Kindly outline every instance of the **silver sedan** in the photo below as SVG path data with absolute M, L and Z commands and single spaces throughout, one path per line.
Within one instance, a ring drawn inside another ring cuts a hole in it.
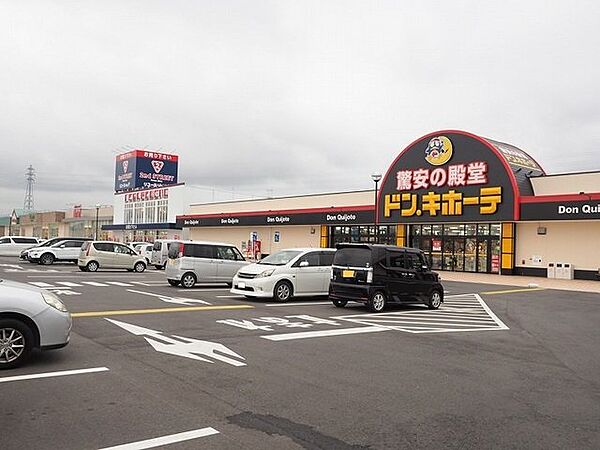
M 66 307 L 56 295 L 50 292 L 24 284 L 0 279 L 0 369 L 7 369 L 16 367 L 24 363 L 34 349 L 47 350 L 61 348 L 67 345 L 69 341 L 72 322 L 71 316 Z

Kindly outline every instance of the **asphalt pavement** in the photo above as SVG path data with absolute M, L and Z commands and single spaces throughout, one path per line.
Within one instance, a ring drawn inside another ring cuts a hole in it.
M 164 272 L 151 269 L 141 274 L 122 271 L 80 272 L 74 265 L 39 266 L 4 257 L 0 259 L 0 277 L 23 282 L 56 292 L 75 316 L 71 343 L 65 349 L 35 354 L 27 365 L 15 370 L 0 372 L 2 449 L 98 449 L 105 448 L 240 449 L 557 448 L 600 449 L 600 331 L 600 298 L 598 294 L 445 281 L 446 301 L 437 312 L 418 306 L 400 306 L 372 315 L 362 305 L 349 303 L 346 308 L 337 308 L 324 298 L 299 299 L 283 304 L 231 295 L 225 285 L 205 285 L 189 290 L 168 286 Z M 47 377 L 23 379 L 17 377 L 51 373 Z

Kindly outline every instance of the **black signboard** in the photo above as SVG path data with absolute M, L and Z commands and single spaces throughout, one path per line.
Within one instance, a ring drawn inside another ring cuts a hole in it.
M 543 202 L 521 203 L 521 220 L 570 220 L 593 219 L 600 219 L 600 200 L 591 200 L 587 201 L 559 201 Z
M 227 226 L 258 226 L 262 225 L 271 226 L 296 225 L 325 225 L 329 224 L 333 225 L 346 224 L 370 224 L 374 222 L 374 214 L 373 210 L 345 210 L 341 211 L 332 209 L 331 211 L 315 212 L 292 212 L 288 213 L 282 212 L 248 214 L 208 216 L 204 215 L 190 216 L 181 216 L 177 217 L 177 225 L 181 227 L 204 227 Z
M 101 228 L 103 230 L 150 230 L 173 229 L 181 229 L 180 225 L 173 223 L 145 223 L 141 224 L 116 224 L 102 225 Z
M 389 169 L 383 181 L 378 202 L 378 222 L 383 223 L 414 223 L 508 221 L 518 220 L 518 189 L 512 168 L 497 148 L 483 138 L 460 131 L 442 131 L 425 136 L 416 141 L 403 151 Z

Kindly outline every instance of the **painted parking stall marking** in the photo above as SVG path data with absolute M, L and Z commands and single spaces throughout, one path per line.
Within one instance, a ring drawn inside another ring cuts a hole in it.
M 80 369 L 41 373 L 24 375 L 4 377 L 0 377 L 0 383 L 38 379 L 59 377 L 102 372 L 109 371 L 109 368 L 105 367 L 95 367 L 97 368 Z
M 295 332 L 266 334 L 259 337 L 272 341 L 280 341 L 388 331 L 400 331 L 412 333 L 428 333 L 490 331 L 509 330 L 508 326 L 494 314 L 479 295 L 473 293 L 447 296 L 441 309 L 431 310 L 419 306 L 413 309 L 380 313 L 354 314 L 324 318 L 304 314 L 279 317 L 260 317 L 248 319 L 222 319 L 215 322 L 251 331 L 269 332 L 286 329 L 302 329 Z M 348 322 L 358 326 L 348 328 Z M 329 329 L 314 329 L 325 327 Z
M 100 450 L 138 450 L 154 448 L 199 438 L 219 434 L 219 431 L 211 427 L 210 427 L 184 432 L 170 435 L 126 444 L 123 444 L 111 447 L 106 447 Z

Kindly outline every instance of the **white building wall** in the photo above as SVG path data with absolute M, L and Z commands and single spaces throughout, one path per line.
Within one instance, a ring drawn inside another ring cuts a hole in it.
M 564 222 L 554 221 L 517 223 L 516 240 L 516 267 L 545 268 L 549 262 L 556 262 L 571 263 L 576 270 L 592 270 L 597 271 L 600 267 L 600 221 L 575 221 Z M 538 227 L 546 227 L 546 235 L 537 234 Z M 540 262 L 536 263 L 537 257 L 541 258 Z
M 303 196 L 253 200 L 247 200 L 201 204 L 192 204 L 186 214 L 206 214 L 237 213 L 259 211 L 270 211 L 312 208 L 322 208 L 351 206 L 374 205 L 374 191 L 360 191 L 341 193 L 308 195 Z
M 553 175 L 531 178 L 532 185 L 535 196 L 546 195 L 558 195 L 586 193 L 595 193 L 600 192 L 600 172 L 591 172 L 589 173 L 566 174 L 560 175 Z
M 234 245 L 241 250 L 243 249 L 243 244 L 250 240 L 250 234 L 254 231 L 258 233 L 258 240 L 261 241 L 261 250 L 263 254 L 271 254 L 284 248 L 303 247 L 311 247 L 318 248 L 320 245 L 320 226 L 291 226 L 271 227 L 265 226 L 243 227 L 207 227 L 189 228 L 189 239 L 222 242 L 228 243 Z M 274 242 L 274 237 L 277 230 L 280 235 L 279 243 Z

